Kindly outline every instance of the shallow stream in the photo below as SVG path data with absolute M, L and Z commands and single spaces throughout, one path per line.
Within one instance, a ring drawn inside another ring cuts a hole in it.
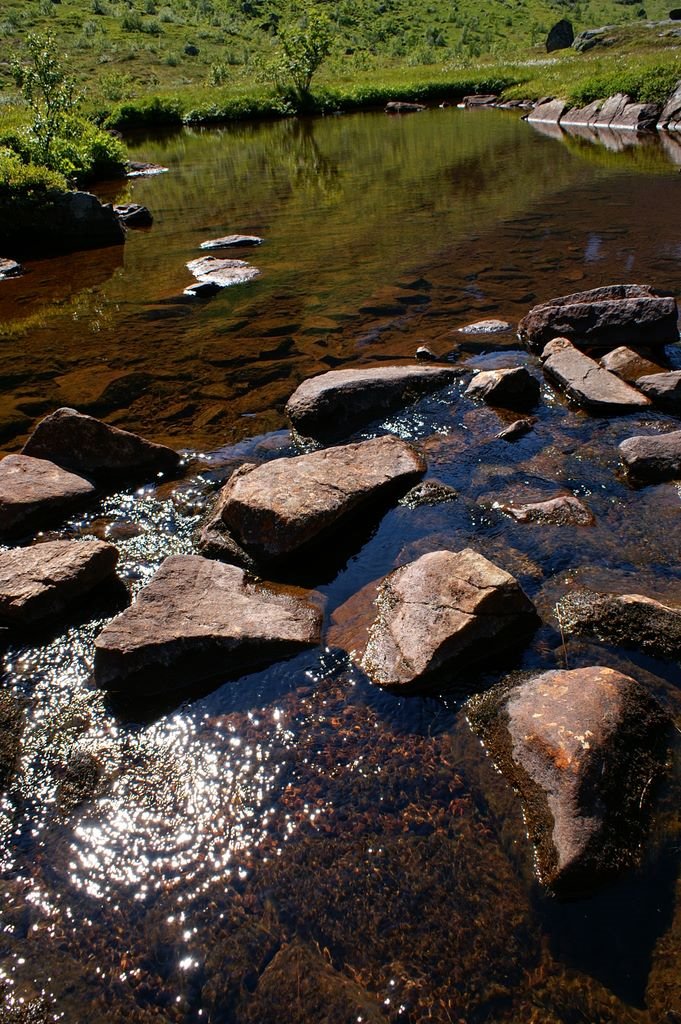
M 588 899 L 561 904 L 538 887 L 519 802 L 468 728 L 465 698 L 514 669 L 607 664 L 634 675 L 680 720 L 681 670 L 676 664 L 590 641 L 563 638 L 552 611 L 572 586 L 648 594 L 679 604 L 681 593 L 680 485 L 671 483 L 634 490 L 620 476 L 616 446 L 626 436 L 672 426 L 663 412 L 597 419 L 575 409 L 545 384 L 535 429 L 512 446 L 493 437 L 511 419 L 465 399 L 463 381 L 356 436 L 393 431 L 422 448 L 432 477 L 457 489 L 458 500 L 430 507 L 397 506 L 309 580 L 326 599 L 326 646 L 255 674 L 154 702 L 112 701 L 91 686 L 93 639 L 113 609 L 93 605 L 70 627 L 60 626 L 5 654 L 3 686 L 21 699 L 25 720 L 19 768 L 0 806 L 0 975 L 8 1020 L 197 1024 L 403 1022 L 554 1024 L 681 1022 L 680 744 L 659 791 L 642 865 Z M 282 407 L 300 380 L 333 367 L 413 357 L 419 344 L 472 367 L 538 365 L 509 334 L 461 335 L 457 328 L 485 317 L 517 322 L 536 301 L 614 282 L 647 282 L 681 295 L 681 173 L 660 141 L 606 147 L 543 135 L 507 112 L 445 109 L 397 119 L 375 114 L 244 126 L 135 141 L 133 156 L 168 166 L 169 171 L 102 194 L 146 204 L 155 216 L 152 229 L 130 232 L 125 247 L 29 263 L 25 277 L 0 284 L 0 446 L 16 452 L 39 416 L 67 404 L 188 452 L 185 477 L 113 495 L 42 539 L 97 534 L 118 544 L 123 578 L 136 593 L 167 554 L 194 551 L 194 529 L 220 484 L 239 463 L 295 454 Z M 350 663 L 335 611 L 370 581 L 428 550 L 474 547 L 517 577 L 545 620 L 527 648 L 426 696 L 402 697 L 376 689 Z M 261 278 L 201 302 L 182 298 L 201 241 L 233 232 L 263 236 L 263 246 L 238 253 L 261 269 Z M 581 496 L 594 514 L 595 526 L 516 524 L 494 502 L 559 495 Z M 672 366 L 681 367 L 678 345 L 666 353 Z

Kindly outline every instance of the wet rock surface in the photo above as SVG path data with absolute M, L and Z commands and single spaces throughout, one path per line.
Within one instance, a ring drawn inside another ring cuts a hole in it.
M 261 271 L 242 260 L 226 259 L 210 256 L 205 256 L 186 263 L 187 268 L 197 279 L 199 286 L 222 288 L 245 283 L 259 276 Z M 185 294 L 200 294 L 196 285 L 185 288 Z
M 247 247 L 253 247 L 262 244 L 263 240 L 260 236 L 237 234 L 228 235 L 205 241 L 200 244 L 200 249 L 207 250 L 225 249 Z
M 664 296 L 648 285 L 614 285 L 559 297 L 534 307 L 519 323 L 519 336 L 532 351 L 539 351 L 556 336 L 566 337 L 575 344 L 609 349 L 618 346 L 631 346 L 658 347 L 678 340 L 677 307 L 675 299 Z
M 153 223 L 153 216 L 147 207 L 143 205 L 135 203 L 127 203 L 114 206 L 114 210 L 120 220 L 126 227 L 135 228 L 140 228 L 151 227 Z
M 489 653 L 491 647 L 498 649 L 511 639 L 510 634 L 527 634 L 536 624 L 534 608 L 514 578 L 470 548 L 459 552 L 441 551 L 430 553 L 394 571 L 380 585 L 376 600 L 376 614 L 360 664 L 372 681 L 386 687 L 410 686 L 427 682 L 443 670 L 452 671 Z
M 22 626 L 53 616 L 58 616 L 104 581 L 114 576 L 119 554 L 114 545 L 99 541 L 67 541 L 46 541 L 28 548 L 16 548 L 0 552 L 0 623 Z
M 180 466 L 181 456 L 171 449 L 105 423 L 93 417 L 68 408 L 61 408 L 44 418 L 36 427 L 23 448 L 24 455 L 51 460 L 62 467 L 91 477 L 104 485 L 130 478 L 138 478 L 157 473 L 175 473 Z
M 35 526 L 52 520 L 84 503 L 95 495 L 95 489 L 90 482 L 43 458 L 35 458 L 25 455 L 7 455 L 0 463 L 0 535 L 13 535 L 27 532 Z
M 339 439 L 351 433 L 360 426 L 415 400 L 421 395 L 444 387 L 460 376 L 460 370 L 446 367 L 382 366 L 383 367 L 333 370 L 303 382 L 291 396 L 286 406 L 286 412 L 294 428 L 304 436 Z
M 125 231 L 111 205 L 102 203 L 92 194 L 83 192 L 71 192 L 63 194 L 55 194 L 44 202 L 19 204 L 13 201 L 8 209 L 0 202 L 0 250 L 10 252 L 18 258 L 29 257 L 35 258 L 45 255 L 123 244 L 125 240 Z
M 130 689 L 142 693 L 162 692 L 217 675 L 225 679 L 288 656 L 320 641 L 321 613 L 311 602 L 309 593 L 251 581 L 240 568 L 192 555 L 168 557 L 151 581 L 138 595 L 132 606 L 109 623 L 96 639 L 94 674 L 97 685 L 111 690 Z
M 518 440 L 523 436 L 532 431 L 536 420 L 533 416 L 516 420 L 497 434 L 496 439 L 511 442 Z
M 406 489 L 423 475 L 426 468 L 425 461 L 412 446 L 391 435 L 359 443 L 332 448 L 289 459 L 278 459 L 247 471 L 234 474 L 221 493 L 223 522 L 238 543 L 257 560 L 267 560 L 289 555 L 318 538 L 333 526 L 342 527 L 342 523 L 349 515 L 400 488 Z
M 469 397 L 483 400 L 490 405 L 519 410 L 526 410 L 534 407 L 540 399 L 540 389 L 538 380 L 523 366 L 507 369 L 497 369 L 479 372 L 474 376 L 465 393 Z
M 500 504 L 499 507 L 518 522 L 560 526 L 589 526 L 594 524 L 594 516 L 584 502 L 572 495 L 562 495 L 545 501 L 522 504 Z
M 654 404 L 673 412 L 681 412 L 681 370 L 667 372 L 655 373 L 639 377 L 636 381 L 636 385 Z
M 625 346 L 621 346 L 602 356 L 599 361 L 601 366 L 629 383 L 635 383 L 637 379 L 645 375 L 663 373 L 665 369 L 636 351 Z
M 556 617 L 566 633 L 593 635 L 606 642 L 641 649 L 664 658 L 678 658 L 681 654 L 681 607 L 674 607 L 641 594 L 602 594 L 587 590 L 578 590 L 565 596 L 556 604 Z
M 25 725 L 25 716 L 19 700 L 7 690 L 2 690 L 0 694 L 0 791 L 4 791 L 11 780 L 20 757 L 20 744 Z
M 596 413 L 624 413 L 642 409 L 649 405 L 649 399 L 580 351 L 566 339 L 560 338 L 551 342 L 544 351 L 544 372 L 570 399 L 589 411 Z
M 488 747 L 495 762 L 519 790 L 526 812 L 531 837 L 536 847 L 540 874 L 544 883 L 562 895 L 585 895 L 601 880 L 637 860 L 638 845 L 645 830 L 647 805 L 652 784 L 662 770 L 667 750 L 668 719 L 657 703 L 636 680 L 607 667 L 590 666 L 576 669 L 549 671 L 524 680 L 509 689 L 501 686 L 469 702 L 469 716 Z
M 652 483 L 681 478 L 681 431 L 673 431 L 664 434 L 640 435 L 625 439 L 619 446 L 620 455 L 626 471 L 633 482 Z
M 504 333 L 510 332 L 513 328 L 509 322 L 503 320 L 493 319 L 485 319 L 471 323 L 459 328 L 459 332 L 465 334 L 483 334 L 481 335 Z

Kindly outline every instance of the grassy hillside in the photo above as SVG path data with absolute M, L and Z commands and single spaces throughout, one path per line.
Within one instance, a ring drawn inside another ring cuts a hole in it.
M 89 102 L 98 108 L 156 93 L 184 97 L 187 106 L 199 92 L 253 93 L 258 85 L 263 65 L 277 44 L 277 26 L 285 13 L 283 0 L 60 0 L 3 0 L 0 10 L 0 53 L 18 54 L 28 32 L 52 32 L 87 91 Z M 441 74 L 455 76 L 480 60 L 498 64 L 545 57 L 544 40 L 548 29 L 560 18 L 569 17 L 577 32 L 590 27 L 638 22 L 641 29 L 629 31 L 629 45 L 637 49 L 665 49 L 667 61 L 681 54 L 679 37 L 661 37 L 662 28 L 643 29 L 643 20 L 666 18 L 671 0 L 633 0 L 579 0 L 571 3 L 546 0 L 380 0 L 329 0 L 324 4 L 332 21 L 333 49 L 318 82 L 328 85 L 404 77 L 404 69 L 411 69 L 411 80 L 424 80 L 423 70 L 437 66 Z M 0 60 L 0 98 L 6 105 L 15 94 L 8 63 Z M 577 55 L 576 67 L 590 66 L 592 55 Z

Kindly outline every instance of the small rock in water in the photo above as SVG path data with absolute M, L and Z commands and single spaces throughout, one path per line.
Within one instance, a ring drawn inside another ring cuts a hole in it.
M 635 383 L 639 377 L 650 374 L 664 373 L 664 368 L 654 363 L 639 353 L 625 346 L 621 346 L 605 354 L 599 361 L 601 366 L 629 383 Z
M 669 720 L 655 700 L 633 679 L 607 667 L 591 666 L 577 669 L 548 671 L 519 682 L 512 680 L 468 701 L 468 718 L 485 743 L 497 765 L 520 793 L 531 839 L 535 845 L 540 879 L 561 896 L 586 896 L 601 881 L 637 859 L 645 832 L 647 807 L 653 783 L 664 767 L 668 743 Z
M 222 237 L 205 241 L 200 244 L 200 249 L 205 250 L 223 249 L 245 247 L 251 247 L 260 245 L 263 241 L 262 237 L 250 235 L 234 234 Z
M 470 663 L 484 658 L 530 633 L 537 625 L 536 611 L 514 578 L 472 549 L 458 551 L 438 551 L 427 554 L 389 574 L 379 587 L 376 602 L 376 614 L 360 664 L 371 680 L 384 687 L 400 687 L 431 682 L 445 670 L 449 673 Z
M 674 431 L 665 434 L 643 435 L 634 436 L 626 439 L 619 445 L 619 451 L 626 470 L 633 482 L 652 483 L 670 480 L 681 479 L 681 431 Z
M 153 223 L 153 216 L 146 206 L 134 203 L 114 205 L 114 210 L 123 224 L 127 227 L 136 228 L 150 227 Z
M 474 322 L 457 329 L 460 333 L 467 334 L 487 334 L 506 333 L 513 329 L 511 324 L 505 321 L 494 319 L 486 319 Z
M 499 506 L 501 510 L 515 519 L 519 522 L 561 526 L 590 526 L 594 524 L 595 520 L 591 511 L 580 499 L 572 495 L 563 495 L 542 502 L 528 503 L 521 505 L 503 504 Z
M 409 490 L 400 500 L 399 505 L 413 508 L 436 505 L 454 501 L 459 497 L 458 492 L 453 488 L 436 480 L 431 479 L 421 482 Z
M 531 408 L 539 402 L 540 392 L 539 381 L 524 367 L 505 368 L 477 372 L 464 392 L 467 397 L 481 399 L 490 405 L 505 408 L 522 410 Z
M 578 349 L 565 338 L 555 338 L 544 350 L 544 372 L 572 401 L 591 412 L 605 414 L 620 414 L 641 409 L 650 405 L 649 399 L 618 377 L 608 371 Z
M 130 178 L 152 176 L 159 174 L 168 172 L 168 168 L 158 164 L 146 162 L 132 161 L 128 161 L 127 166 L 127 177 Z
M 305 437 L 339 439 L 365 424 L 414 401 L 421 396 L 444 387 L 458 377 L 461 371 L 451 367 L 418 367 L 411 365 L 335 370 L 305 380 L 287 401 L 286 412 L 294 428 Z
M 247 282 L 259 276 L 261 271 L 242 260 L 221 259 L 217 257 L 206 256 L 186 263 L 187 267 L 200 283 L 205 283 L 222 288 Z
M 35 525 L 41 525 L 87 501 L 95 495 L 95 489 L 89 481 L 66 470 L 46 459 L 17 454 L 6 456 L 0 463 L 0 535 L 25 533 Z
M 111 690 L 128 690 L 146 695 L 185 687 L 198 680 L 217 676 L 226 679 L 263 666 L 320 642 L 322 615 L 309 592 L 258 582 L 247 577 L 242 569 L 193 555 L 167 557 L 149 584 L 141 590 L 133 604 L 105 627 L 96 639 L 94 668 L 96 685 Z
M 638 345 L 646 347 L 659 347 L 679 340 L 677 303 L 673 297 L 665 296 L 646 285 L 614 285 L 568 295 L 551 300 L 534 307 L 520 322 L 518 330 L 519 336 L 532 351 L 540 351 L 555 336 L 565 337 L 579 347 L 586 346 L 605 348 Z
M 681 413 L 681 370 L 661 372 L 639 377 L 636 381 L 636 386 L 657 405 L 672 412 Z
M 653 654 L 668 658 L 678 658 L 681 654 L 681 607 L 673 607 L 639 594 L 602 594 L 587 590 L 578 590 L 569 593 L 556 604 L 556 616 L 564 633 L 595 635 L 604 642 L 643 649 Z
M 496 439 L 511 442 L 515 441 L 529 432 L 533 429 L 535 423 L 537 422 L 536 417 L 529 417 L 516 420 L 496 435 Z
M 0 623 L 24 626 L 45 618 L 60 614 L 105 580 L 114 576 L 119 551 L 112 545 L 101 541 L 52 541 L 25 548 L 16 548 L 0 553 Z
M 385 112 L 391 114 L 414 113 L 423 111 L 427 109 L 425 105 L 402 101 L 389 101 L 386 105 Z
M 0 258 L 0 280 L 6 279 L 23 275 L 23 268 L 21 264 L 14 260 L 5 258 Z
M 92 477 L 104 485 L 120 480 L 148 476 L 158 473 L 176 473 L 181 463 L 181 456 L 170 448 L 147 440 L 135 434 L 107 424 L 100 420 L 68 408 L 61 408 L 40 421 L 24 446 L 23 453 L 41 459 L 48 459 L 63 467 Z
M 438 357 L 429 346 L 420 346 L 416 349 L 415 356 L 416 359 L 422 361 L 437 361 Z
M 251 469 L 245 467 L 233 474 L 221 493 L 222 519 L 230 534 L 256 561 L 276 559 L 293 553 L 330 532 L 340 530 L 342 523 L 353 514 L 416 482 L 426 470 L 425 460 L 412 446 L 393 436 L 389 435 L 359 443 L 331 448 L 292 458 L 280 458 Z

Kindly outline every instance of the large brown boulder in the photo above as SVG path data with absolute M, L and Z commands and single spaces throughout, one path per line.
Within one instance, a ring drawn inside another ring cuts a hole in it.
M 668 720 L 654 699 L 633 679 L 607 667 L 591 666 L 580 669 L 549 671 L 527 679 L 514 686 L 502 685 L 469 701 L 469 718 L 483 739 L 497 765 L 520 792 L 531 838 L 536 847 L 538 872 L 542 881 L 563 896 L 584 895 L 603 879 L 635 859 L 645 831 L 646 813 L 655 778 L 663 768 L 667 747 Z
M 105 627 L 96 639 L 94 668 L 96 684 L 106 689 L 150 693 L 185 687 L 198 680 L 214 676 L 229 678 L 320 643 L 321 611 L 312 603 L 310 592 L 253 581 L 242 569 L 193 555 L 167 557 L 149 584 L 139 593 L 134 603 Z
M 306 380 L 297 388 L 288 401 L 286 411 L 293 427 L 302 435 L 315 438 L 339 439 L 348 435 L 366 423 L 414 401 L 420 396 L 444 387 L 461 374 L 459 370 L 443 367 L 403 366 L 381 366 L 383 367 L 333 370 Z
M 636 381 L 636 386 L 655 404 L 665 409 L 677 413 L 681 412 L 681 370 L 653 373 L 639 377 Z
M 600 358 L 599 362 L 602 367 L 629 383 L 635 383 L 641 376 L 656 374 L 665 372 L 663 367 L 653 362 L 640 353 L 625 346 L 621 346 L 610 351 Z
M 445 670 L 452 673 L 463 666 L 487 656 L 530 632 L 536 625 L 535 609 L 514 578 L 471 548 L 457 552 L 438 551 L 427 554 L 391 573 L 379 586 L 375 604 L 374 620 L 369 630 L 368 643 L 359 657 L 361 666 L 374 683 L 387 687 L 410 687 L 435 681 Z
M 60 614 L 104 581 L 113 577 L 118 559 L 118 551 L 113 545 L 100 541 L 66 541 L 43 542 L 32 547 L 11 549 L 0 553 L 0 622 L 11 625 L 23 626 L 51 616 Z
M 555 336 L 564 336 L 580 347 L 586 346 L 610 349 L 620 345 L 658 347 L 678 340 L 678 312 L 675 298 L 663 295 L 648 285 L 615 285 L 567 295 L 547 301 L 533 308 L 520 322 L 518 332 L 520 337 L 531 350 L 539 351 Z
M 47 460 L 16 454 L 6 456 L 0 463 L 0 535 L 16 535 L 29 532 L 34 526 L 43 525 L 84 503 L 96 493 L 93 485 L 81 477 L 67 471 Z
M 232 476 L 221 493 L 222 520 L 239 545 L 260 562 L 291 555 L 312 542 L 326 536 L 332 527 L 338 531 L 349 517 L 379 499 L 406 489 L 423 475 L 427 466 L 421 455 L 407 443 L 389 435 L 359 443 L 331 448 L 292 458 L 277 459 L 257 467 L 244 466 Z
M 681 654 L 681 607 L 674 607 L 640 594 L 603 594 L 581 589 L 569 593 L 556 604 L 556 616 L 564 633 L 594 635 L 604 642 L 642 649 L 656 655 L 668 658 L 678 658 Z
M 551 342 L 544 351 L 545 358 L 543 366 L 545 374 L 573 401 L 590 412 L 620 414 L 639 410 L 650 405 L 650 400 L 628 384 L 601 366 L 574 346 L 567 339 L 559 338 Z
M 181 456 L 170 448 L 147 440 L 135 434 L 107 424 L 93 417 L 69 408 L 60 408 L 40 421 L 24 446 L 23 453 L 41 459 L 48 459 L 61 466 L 92 478 L 104 485 L 112 481 L 150 477 L 158 473 L 175 474 L 181 463 Z
M 681 479 L 681 431 L 675 431 L 664 434 L 638 435 L 625 439 L 619 446 L 620 455 L 625 468 L 632 481 L 640 483 L 652 483 L 670 480 Z

